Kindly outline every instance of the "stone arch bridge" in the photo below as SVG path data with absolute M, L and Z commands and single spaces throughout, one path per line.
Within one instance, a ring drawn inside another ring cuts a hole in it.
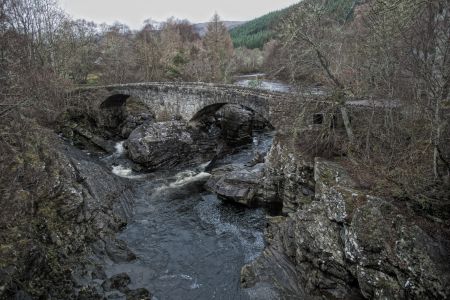
M 72 92 L 70 96 L 86 101 L 93 110 L 122 106 L 130 96 L 141 101 L 155 114 L 156 121 L 165 121 L 175 117 L 179 117 L 186 121 L 191 121 L 204 111 L 214 110 L 225 104 L 237 104 L 253 110 L 272 124 L 278 130 L 288 129 L 292 127 L 301 109 L 302 99 L 295 98 L 292 94 L 265 91 L 258 89 L 216 84 L 196 83 L 172 83 L 140 83 L 80 88 Z

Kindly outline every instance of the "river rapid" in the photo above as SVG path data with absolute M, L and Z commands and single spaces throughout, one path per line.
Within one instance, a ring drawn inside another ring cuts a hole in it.
M 134 213 L 127 226 L 118 234 L 117 238 L 124 241 L 138 258 L 130 262 L 115 263 L 106 257 L 95 257 L 105 268 L 108 277 L 121 273 L 127 273 L 131 279 L 130 288 L 146 288 L 152 292 L 154 299 L 261 299 L 267 296 L 262 287 L 251 290 L 240 289 L 240 271 L 243 265 L 252 261 L 262 253 L 265 245 L 263 232 L 266 222 L 264 209 L 251 209 L 221 201 L 216 196 L 204 190 L 203 186 L 210 174 L 204 171 L 209 162 L 181 170 L 161 171 L 150 173 L 136 173 L 132 169 L 122 142 L 117 142 L 116 152 L 100 159 L 116 174 L 133 185 Z M 215 166 L 231 164 L 246 164 L 252 160 L 256 152 L 263 153 L 269 151 L 272 141 L 273 133 L 254 133 L 253 142 L 237 149 L 215 162 Z

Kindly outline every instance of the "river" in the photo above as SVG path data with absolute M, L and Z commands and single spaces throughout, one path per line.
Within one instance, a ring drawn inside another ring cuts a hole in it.
M 294 90 L 292 86 L 286 83 L 280 81 L 270 80 L 265 79 L 266 74 L 261 73 L 253 74 L 237 76 L 235 80 L 234 84 L 239 86 L 246 87 L 260 88 L 260 89 L 278 92 L 286 93 L 291 92 Z
M 123 141 L 116 144 L 116 152 L 102 159 L 110 168 L 114 174 L 132 182 L 135 206 L 132 219 L 118 235 L 137 256 L 136 260 L 125 263 L 114 263 L 106 257 L 102 258 L 108 277 L 125 271 L 131 278 L 130 288 L 146 288 L 152 292 L 154 299 L 257 299 L 268 295 L 260 295 L 262 290 L 241 290 L 240 285 L 240 270 L 243 265 L 250 262 L 260 255 L 265 245 L 264 241 L 265 213 L 262 209 L 251 209 L 223 202 L 214 195 L 204 190 L 202 186 L 210 175 L 204 171 L 208 163 L 177 171 L 162 171 L 145 174 L 136 173 L 130 168 L 131 163 L 126 157 L 126 152 L 123 147 Z M 264 133 L 254 133 L 253 143 L 238 149 L 233 153 L 214 163 L 217 165 L 232 164 L 245 164 L 254 157 L 255 151 L 267 152 L 271 146 L 272 134 Z
M 256 88 L 271 91 L 283 93 L 292 93 L 305 96 L 322 96 L 326 95 L 331 92 L 321 85 L 302 84 L 301 86 L 297 85 L 292 85 L 288 83 L 277 80 L 270 79 L 270 80 L 266 78 L 266 74 L 262 73 L 252 74 L 236 76 L 234 80 L 234 84 L 238 86 Z

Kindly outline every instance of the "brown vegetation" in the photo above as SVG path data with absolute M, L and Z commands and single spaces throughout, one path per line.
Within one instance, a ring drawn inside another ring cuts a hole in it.
M 402 198 L 419 200 L 448 199 L 450 144 L 449 114 L 450 26 L 450 4 L 448 0 L 431 1 L 409 0 L 390 2 L 379 0 L 370 0 L 355 9 L 353 19 L 344 20 L 326 10 L 329 1 L 306 1 L 285 20 L 280 30 L 280 47 L 275 41 L 267 45 L 270 61 L 273 56 L 281 62 L 283 72 L 294 82 L 302 81 L 319 82 L 332 86 L 334 91 L 329 97 L 330 104 L 327 108 L 313 103 L 306 106 L 303 118 L 307 118 L 306 123 L 314 121 L 308 119 L 316 113 L 330 116 L 321 128 L 308 138 L 302 135 L 302 145 L 309 147 L 313 156 L 324 152 L 345 155 L 350 158 L 354 167 L 362 172 L 371 173 L 377 189 L 386 193 L 396 191 L 395 195 Z M 343 131 L 334 126 L 336 116 L 341 120 Z M 354 105 L 354 101 L 364 99 L 362 107 Z M 270 66 L 276 72 L 281 67 Z

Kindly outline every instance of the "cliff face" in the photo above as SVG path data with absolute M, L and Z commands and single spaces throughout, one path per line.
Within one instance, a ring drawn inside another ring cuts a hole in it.
M 84 273 L 82 266 L 86 262 L 84 258 L 89 251 L 89 244 L 98 239 L 106 241 L 113 247 L 117 243 L 110 237 L 125 224 L 131 212 L 131 200 L 129 196 L 129 186 L 115 177 L 103 166 L 95 162 L 79 150 L 67 145 L 52 132 L 36 125 L 30 125 L 27 132 L 21 137 L 21 145 L 17 145 L 17 150 L 2 154 L 10 160 L 2 162 L 2 178 L 0 248 L 0 299 L 20 297 L 67 299 L 76 291 L 77 286 L 76 273 Z M 94 266 L 89 266 L 91 277 L 95 277 Z
M 420 217 L 403 203 L 373 196 L 358 186 L 354 179 L 349 176 L 344 168 L 335 163 L 319 159 L 309 161 L 296 152 L 292 140 L 279 138 L 275 142 L 267 158 L 268 164 L 265 184 L 272 193 L 273 197 L 282 200 L 287 217 L 273 218 L 267 232 L 268 246 L 262 256 L 242 269 L 242 283 L 244 287 L 250 287 L 262 282 L 271 284 L 287 299 L 324 295 L 328 298 L 347 299 L 355 298 L 380 299 L 427 299 L 446 298 L 450 296 L 450 259 L 450 247 L 449 230 L 447 221 Z

